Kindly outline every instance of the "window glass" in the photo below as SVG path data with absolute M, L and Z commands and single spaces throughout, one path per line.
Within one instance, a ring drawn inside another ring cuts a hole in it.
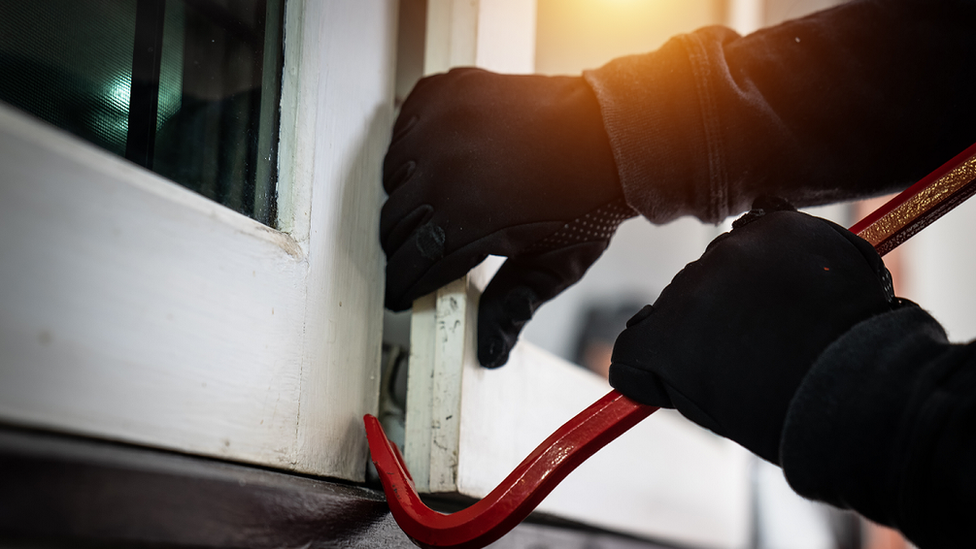
M 4 0 L 0 0 L 0 99 L 263 223 L 274 225 L 278 106 L 280 97 L 282 0 Z

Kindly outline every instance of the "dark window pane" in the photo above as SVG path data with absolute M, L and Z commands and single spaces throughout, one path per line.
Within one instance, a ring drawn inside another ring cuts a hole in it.
M 274 225 L 278 105 L 280 96 L 282 0 L 0 0 L 0 99 L 154 171 L 227 206 L 267 224 Z

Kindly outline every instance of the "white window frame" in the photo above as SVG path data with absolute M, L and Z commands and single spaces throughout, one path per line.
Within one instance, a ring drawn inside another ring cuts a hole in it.
M 397 2 L 329 2 L 287 0 L 285 18 L 285 54 L 279 158 L 280 231 L 269 228 L 1 103 L 0 107 L 0 422 L 72 433 L 252 463 L 309 474 L 362 481 L 368 452 L 360 418 L 377 408 L 382 323 L 383 263 L 378 241 L 378 216 L 381 193 L 379 170 L 391 128 Z

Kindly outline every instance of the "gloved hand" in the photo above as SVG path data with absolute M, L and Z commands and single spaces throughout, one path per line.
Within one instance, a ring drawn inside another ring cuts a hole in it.
M 582 78 L 500 75 L 477 69 L 457 69 L 421 80 L 403 104 L 384 163 L 383 183 L 389 197 L 381 212 L 381 242 L 387 257 L 386 306 L 393 310 L 407 309 L 415 299 L 460 277 L 490 254 L 509 257 L 481 296 L 478 323 L 478 360 L 491 368 L 505 363 L 521 328 L 538 306 L 578 280 L 603 251 L 620 221 L 635 214 L 624 202 L 616 167 L 595 95 Z
M 676 409 L 690 419 L 720 435 L 730 438 L 768 461 L 778 464 L 780 439 L 787 408 L 804 375 L 826 347 L 860 321 L 895 308 L 891 277 L 872 245 L 834 223 L 799 212 L 778 199 L 757 201 L 753 210 L 737 220 L 732 231 L 713 240 L 700 259 L 686 266 L 662 292 L 657 300 L 634 316 L 615 342 L 609 382 L 623 394 L 641 403 Z

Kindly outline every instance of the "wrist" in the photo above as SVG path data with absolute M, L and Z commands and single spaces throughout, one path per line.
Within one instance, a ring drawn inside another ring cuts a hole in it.
M 703 75 L 709 74 L 708 57 L 717 53 L 711 50 L 734 37 L 734 32 L 718 27 L 712 27 L 687 35 L 679 35 L 654 52 L 615 59 L 602 67 L 584 72 L 584 78 L 596 93 L 619 172 L 622 188 L 628 204 L 654 223 L 665 223 L 683 215 L 693 215 L 706 222 L 718 222 L 727 216 L 747 209 L 750 198 L 729 193 L 722 139 L 714 126 L 718 117 L 710 90 L 711 83 Z
M 911 303 L 899 309 L 870 318 L 858 324 L 829 346 L 819 357 L 801 383 L 788 409 L 781 440 L 780 459 L 787 480 L 800 495 L 857 511 L 882 524 L 899 524 L 906 493 L 910 492 L 912 448 L 917 442 L 917 417 L 926 397 L 932 393 L 936 377 L 928 366 L 949 347 L 943 329 L 929 314 Z

